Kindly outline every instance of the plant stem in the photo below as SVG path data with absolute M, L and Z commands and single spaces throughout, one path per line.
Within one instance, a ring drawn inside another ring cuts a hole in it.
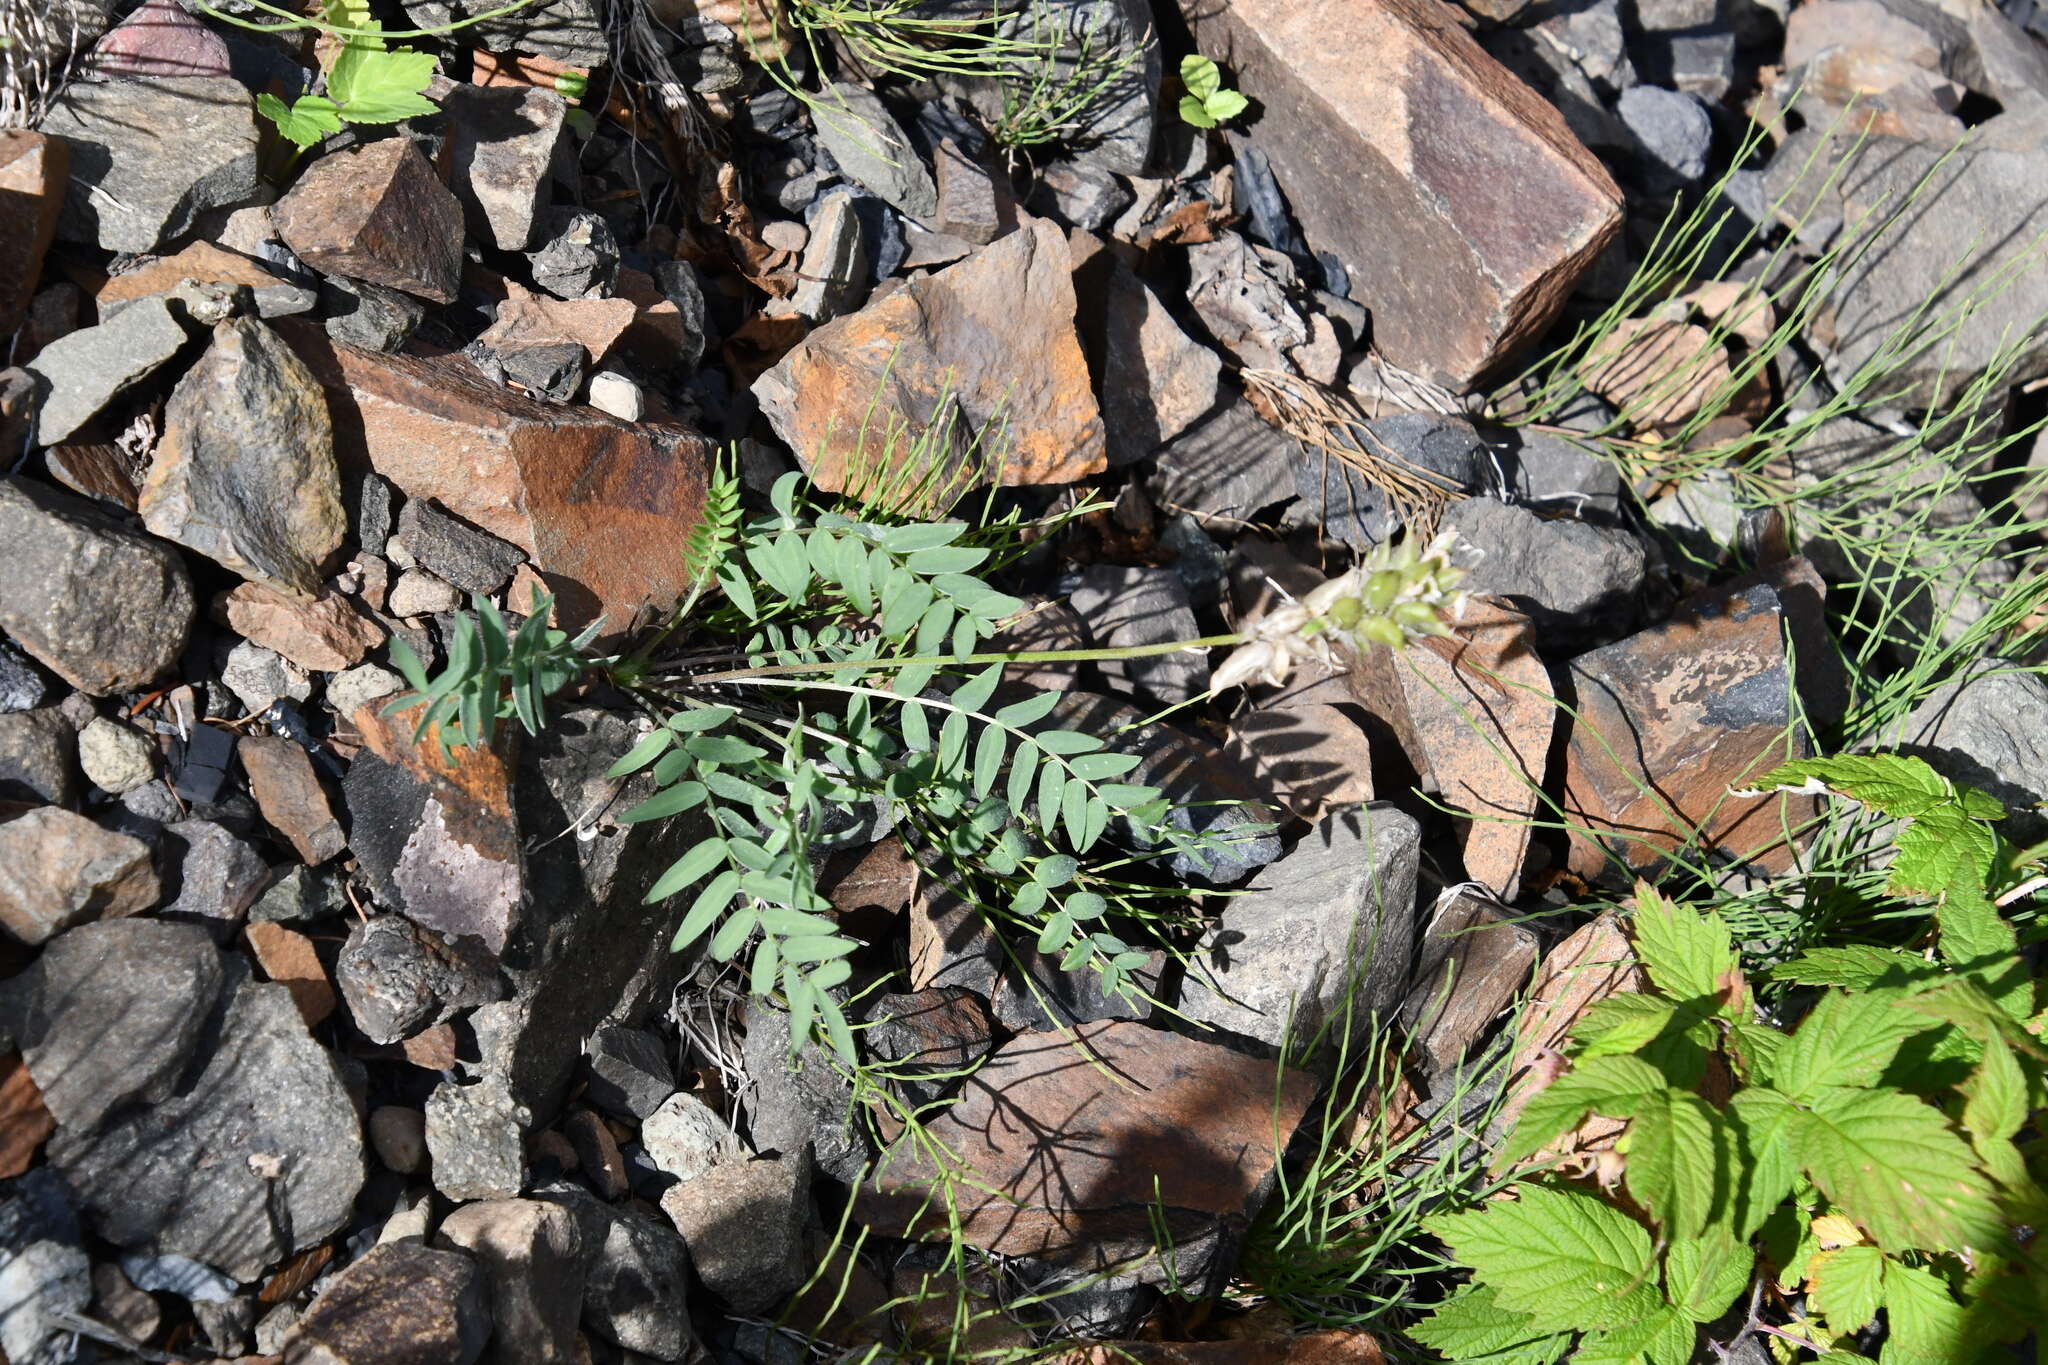
M 767 666 L 693 675 L 689 681 L 702 684 L 853 670 L 898 669 L 924 665 L 959 666 L 986 664 L 1109 661 L 1154 657 L 1190 650 L 1246 644 L 1246 636 L 1232 633 L 1154 645 L 1111 648 L 980 653 L 963 656 L 934 655 L 876 660 L 851 660 Z

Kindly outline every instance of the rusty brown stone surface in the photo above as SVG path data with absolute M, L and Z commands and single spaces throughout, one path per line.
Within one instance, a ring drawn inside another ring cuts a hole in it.
M 172 291 L 185 279 L 211 283 L 248 286 L 252 289 L 274 288 L 286 282 L 251 258 L 201 240 L 177 252 L 110 278 L 96 292 L 95 299 L 102 311 L 110 305 Z
M 1787 795 L 1736 796 L 1731 793 L 1779 764 L 1809 755 L 1809 745 L 1793 723 L 1793 688 L 1784 641 L 1786 597 L 1770 582 L 1755 578 L 1739 590 L 1693 598 L 1666 623 L 1575 659 L 1567 670 L 1579 714 L 1568 741 L 1564 809 L 1572 830 L 1571 870 L 1589 878 L 1614 870 L 1610 857 L 1629 871 L 1647 872 L 1697 832 L 1700 846 L 1710 854 L 1775 874 L 1790 869 L 1802 840 L 1787 835 L 1813 819 L 1816 798 Z
M 237 748 L 254 799 L 265 820 L 290 842 L 305 863 L 315 866 L 342 852 L 347 843 L 328 797 L 305 750 L 288 738 L 253 735 L 244 737 Z
M 243 930 L 253 954 L 268 979 L 286 987 L 308 1028 L 316 1027 L 335 1010 L 336 995 L 310 938 L 275 922 L 251 922 Z M 250 740 L 244 739 L 241 751 L 246 762 Z
M 1715 392 L 1731 380 L 1728 352 L 1708 329 L 1690 322 L 1640 317 L 1622 322 L 1592 347 L 1578 365 L 1578 374 L 1589 390 L 1606 399 L 1638 425 L 1673 427 L 1694 416 Z
M 332 672 L 353 666 L 386 637 L 383 629 L 356 610 L 345 598 L 327 591 L 308 601 L 251 581 L 227 594 L 222 605 L 228 625 L 237 633 L 309 671 Z
M 69 147 L 62 139 L 23 129 L 0 130 L 0 331 L 11 331 L 23 320 L 39 279 L 45 254 L 55 234 L 69 183 Z
M 1311 246 L 1333 252 L 1350 272 L 1353 296 L 1373 313 L 1375 347 L 1394 362 L 1454 388 L 1464 388 L 1494 371 L 1548 327 L 1576 283 L 1620 226 L 1621 194 L 1599 162 L 1578 142 L 1556 110 L 1482 51 L 1448 6 L 1435 0 L 1180 0 L 1200 49 L 1223 65 L 1261 110 L 1249 139 L 1266 153 Z
M 0 1179 L 11 1179 L 23 1173 L 31 1163 L 39 1146 L 55 1129 L 55 1119 L 44 1105 L 41 1093 L 18 1052 L 10 1052 L 0 1057 Z
M 1649 984 L 1616 917 L 1610 910 L 1578 929 L 1543 956 L 1531 985 L 1530 1005 L 1522 1017 L 1505 1081 L 1506 1094 L 1494 1123 L 1501 1132 L 1511 1126 L 1533 1096 L 1562 1074 L 1566 1066 L 1563 1057 L 1570 1031 L 1593 1005 L 1616 994 L 1640 992 Z M 1593 1116 L 1570 1136 L 1553 1145 L 1552 1150 L 1586 1150 L 1610 1145 L 1626 1122 Z
M 931 1135 L 960 1156 L 971 1176 L 957 1189 L 962 1233 L 972 1244 L 1000 1253 L 1037 1256 L 1060 1264 L 1100 1267 L 1142 1256 L 1155 1245 L 1154 1217 L 1162 1218 L 1182 1262 L 1183 1284 L 1201 1279 L 1203 1268 L 1186 1260 L 1238 1241 L 1253 1214 L 1260 1189 L 1316 1090 L 1314 1079 L 1290 1069 L 1276 1088 L 1272 1063 L 1126 1020 L 1079 1025 L 1070 1035 L 1052 1031 L 1021 1034 L 996 1052 L 964 1085 L 961 1101 L 931 1123 Z M 877 1228 L 941 1235 L 944 1227 L 917 1221 L 936 1172 L 917 1151 L 905 1145 L 856 1196 L 856 1215 Z
M 1472 816 L 1459 824 L 1467 875 L 1508 899 L 1517 895 L 1535 820 L 1542 804 L 1542 787 L 1556 716 L 1550 673 L 1536 652 L 1536 631 L 1528 618 L 1499 599 L 1474 596 L 1455 625 L 1456 636 L 1394 655 L 1378 647 L 1346 677 L 1355 698 L 1390 726 L 1417 772 L 1433 778 L 1443 799 Z
M 1041 219 L 952 265 L 813 331 L 753 385 L 764 411 L 823 490 L 846 488 L 850 462 L 877 469 L 892 445 L 942 425 L 952 413 L 952 448 L 938 458 L 966 462 L 965 439 L 1007 429 L 1009 439 L 999 481 L 1008 485 L 1070 482 L 1106 468 L 1104 428 L 1075 326 L 1076 301 L 1066 236 Z
M 383 355 L 332 343 L 317 329 L 299 327 L 287 334 L 327 388 L 343 467 L 374 470 L 413 498 L 424 498 L 525 551 L 558 597 L 558 620 L 573 630 L 603 614 L 610 630 L 622 631 L 643 606 L 664 611 L 689 589 L 683 558 L 660 547 L 681 547 L 701 515 L 711 446 L 686 427 L 626 423 L 592 408 L 537 403 L 488 382 L 461 356 L 433 358 Z
M 640 311 L 632 300 L 624 298 L 560 300 L 533 293 L 507 279 L 507 297 L 499 306 L 492 326 L 478 337 L 478 344 L 490 350 L 503 351 L 553 343 L 574 342 L 583 346 L 594 364 L 601 363 L 621 337 L 634 325 Z
M 1403 1006 L 1402 1019 L 1431 1074 L 1440 1074 L 1455 1065 L 1482 1033 L 1505 1011 L 1528 978 L 1539 954 L 1534 932 L 1511 921 L 1490 900 L 1467 892 L 1447 895 L 1424 932 L 1415 986 Z
M 273 220 L 280 237 L 308 266 L 397 289 L 440 303 L 453 303 L 459 287 L 464 225 L 461 205 L 409 139 L 400 135 L 311 161 L 291 190 L 273 208 Z

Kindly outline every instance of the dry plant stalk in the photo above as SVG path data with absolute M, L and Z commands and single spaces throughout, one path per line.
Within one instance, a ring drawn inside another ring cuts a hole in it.
M 0 0 L 0 129 L 31 129 L 40 123 L 63 88 L 75 56 L 94 35 L 85 26 L 76 0 Z

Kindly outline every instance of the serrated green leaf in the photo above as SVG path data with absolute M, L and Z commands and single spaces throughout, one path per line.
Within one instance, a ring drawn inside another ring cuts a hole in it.
M 1794 761 L 1769 772 L 1754 785 L 1756 791 L 1796 790 L 1843 797 L 1896 817 L 1915 818 L 1954 799 L 1953 787 L 1923 760 L 1900 755 L 1843 755 Z
M 708 793 L 706 788 L 701 782 L 685 781 L 664 789 L 618 816 L 619 823 L 634 823 L 670 817 L 691 809 L 704 800 Z
M 1986 1044 L 1976 1069 L 1962 1087 L 1965 1101 L 1962 1119 L 1964 1128 L 1978 1141 L 2008 1139 L 2014 1136 L 2025 1122 L 2029 1112 L 2028 1088 L 2025 1076 L 2011 1049 L 2001 1039 Z
M 1645 885 L 1638 887 L 1636 908 L 1629 922 L 1632 944 L 1657 990 L 1681 1002 L 1724 993 L 1742 984 L 1741 970 L 1726 924 L 1716 912 L 1677 906 Z
M 327 89 L 342 118 L 355 123 L 384 124 L 438 112 L 438 106 L 421 93 L 433 80 L 436 65 L 434 55 L 405 48 L 385 50 L 380 40 L 367 38 L 349 38 L 328 76 Z
M 1897 949 L 1863 945 L 1810 948 L 1792 961 L 1771 968 L 1772 980 L 1815 986 L 1839 986 L 1860 990 L 1880 986 L 1903 986 L 1938 973 L 1936 965 L 1917 955 Z
M 1835 1334 L 1846 1334 L 1859 1331 L 1874 1319 L 1882 1301 L 1885 1257 L 1876 1246 L 1857 1245 L 1820 1251 L 1807 1262 L 1806 1274 L 1811 1283 L 1809 1303 Z
M 1587 1059 L 1530 1097 L 1500 1153 L 1503 1163 L 1523 1160 L 1544 1148 L 1557 1137 L 1578 1127 L 1590 1111 L 1621 1118 L 1618 1111 L 1643 1095 L 1668 1089 L 1668 1081 L 1655 1067 L 1634 1056 L 1605 1056 Z
M 1612 1115 L 1630 1120 L 1628 1152 L 1623 1167 L 1624 1183 L 1631 1196 L 1658 1220 L 1669 1240 L 1694 1238 L 1706 1227 L 1722 1177 L 1719 1167 L 1718 1117 L 1697 1095 L 1667 1087 L 1633 1097 L 1623 1112 Z
M 711 838 L 696 844 L 673 862 L 649 889 L 644 899 L 647 904 L 668 898 L 696 882 L 728 860 L 731 851 L 724 840 Z
M 1735 1153 L 1731 1165 L 1737 1183 L 1725 1221 L 1746 1242 L 1792 1193 L 1799 1177 L 1791 1142 L 1792 1129 L 1804 1118 L 1800 1110 L 1777 1091 L 1754 1086 L 1735 1093 L 1723 1115 Z
M 1935 1026 L 1934 1019 L 1898 1007 L 1899 995 L 1889 991 L 1862 992 L 1830 992 L 1822 998 L 1777 1055 L 1771 1078 L 1776 1088 L 1796 1100 L 1804 1100 L 1826 1087 L 1857 1087 L 1875 1084 L 1906 1038 Z
M 616 778 L 627 776 L 649 765 L 668 751 L 672 743 L 671 735 L 667 730 L 657 728 L 644 737 L 607 770 L 607 777 Z
M 1422 1344 L 1442 1353 L 1447 1359 L 1479 1365 L 1555 1365 L 1569 1341 L 1568 1334 L 1537 1332 L 1529 1315 L 1508 1310 L 1499 1306 L 1496 1292 L 1491 1286 L 1473 1286 L 1460 1291 L 1410 1328 L 1407 1334 Z
M 1573 1365 L 1690 1365 L 1698 1335 L 1697 1328 L 1673 1306 L 1660 1303 L 1646 1316 L 1637 1321 L 1586 1335 L 1572 1355 Z
M 1581 1048 L 1580 1056 L 1587 1059 L 1604 1056 L 1633 1054 L 1659 1035 L 1672 1023 L 1678 1008 L 1673 1002 L 1657 996 L 1627 991 L 1596 1002 L 1572 1025 L 1571 1035 Z
M 1473 1269 L 1476 1282 L 1493 1286 L 1501 1308 L 1528 1315 L 1537 1333 L 1609 1328 L 1648 1318 L 1662 1302 L 1655 1280 L 1652 1242 L 1646 1230 L 1619 1210 L 1579 1190 L 1522 1184 L 1512 1201 L 1493 1201 L 1477 1211 L 1430 1218 L 1424 1226 L 1446 1242 L 1459 1260 Z
M 288 106 L 275 95 L 265 93 L 258 96 L 256 106 L 258 113 L 272 122 L 283 137 L 302 148 L 313 146 L 326 136 L 341 130 L 342 122 L 334 101 L 321 96 L 303 95 Z
M 1882 1365 L 1962 1365 L 1985 1358 L 1971 1343 L 1966 1316 L 1946 1282 L 1928 1270 L 1886 1260 L 1883 1271 L 1883 1290 L 1888 1332 L 1881 1358 Z
M 1853 1219 L 1885 1250 L 1990 1248 L 2005 1238 L 1989 1182 L 1976 1167 L 1971 1150 L 1936 1109 L 1916 1098 L 1889 1089 L 1837 1089 L 1819 1092 L 1791 1133 L 1794 1156 L 1837 1211 Z
M 1723 1227 L 1709 1228 L 1702 1236 L 1670 1244 L 1666 1254 L 1666 1292 L 1674 1306 L 1694 1323 L 1708 1323 L 1720 1318 L 1748 1288 L 1756 1265 L 1756 1254 L 1746 1241 L 1739 1241 Z

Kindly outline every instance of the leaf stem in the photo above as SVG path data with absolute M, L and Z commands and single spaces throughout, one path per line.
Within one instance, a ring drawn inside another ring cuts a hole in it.
M 981 653 L 962 656 L 942 655 L 902 657 L 885 659 L 832 661 L 766 666 L 692 675 L 689 681 L 698 685 L 852 670 L 900 669 L 921 666 L 967 666 L 987 664 L 1111 661 L 1155 657 L 1189 650 L 1241 645 L 1247 638 L 1237 632 L 1154 645 L 1088 649 Z

